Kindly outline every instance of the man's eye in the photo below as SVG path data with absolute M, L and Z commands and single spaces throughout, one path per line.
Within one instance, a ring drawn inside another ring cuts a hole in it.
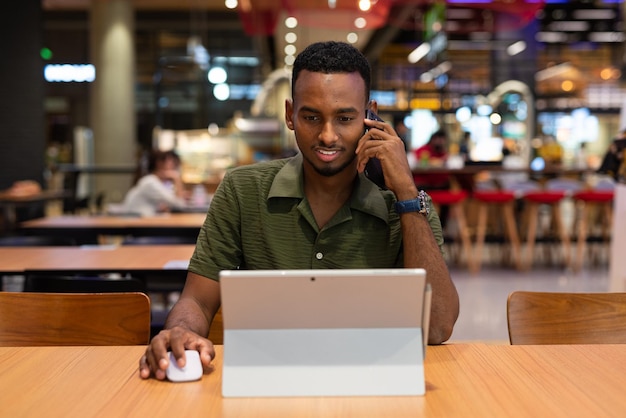
M 349 122 L 355 119 L 353 117 L 345 116 L 340 116 L 339 119 L 342 122 Z

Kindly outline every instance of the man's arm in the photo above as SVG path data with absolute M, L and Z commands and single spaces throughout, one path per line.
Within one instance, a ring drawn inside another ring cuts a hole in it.
M 426 216 L 417 212 L 400 214 L 402 232 L 404 268 L 424 268 L 427 272 L 427 280 L 432 289 L 432 295 L 429 337 L 429 344 L 440 344 L 450 337 L 459 312 L 459 299 L 442 254 Z M 418 191 L 414 182 L 402 141 L 387 123 L 365 120 L 365 124 L 379 129 L 370 129 L 361 139 L 356 151 L 359 159 L 358 170 L 362 172 L 369 158 L 377 157 L 381 162 L 387 188 L 395 193 L 397 201 L 412 200 L 418 196 Z
M 209 328 L 213 317 L 219 308 L 220 304 L 220 293 L 219 282 L 206 278 L 195 273 L 189 272 L 187 276 L 185 285 L 181 295 L 178 301 L 172 308 L 166 320 L 164 329 L 170 329 L 176 327 L 181 327 L 191 331 L 202 336 L 207 336 L 209 332 Z
M 459 313 L 459 300 L 457 291 L 452 281 L 443 256 L 437 243 L 427 218 L 418 212 L 411 212 L 400 215 L 403 239 L 404 254 L 404 268 L 425 268 L 427 272 L 427 280 L 432 289 L 432 295 L 429 337 L 428 344 L 441 344 L 450 338 L 455 323 Z
M 215 355 L 213 344 L 207 339 L 211 322 L 220 305 L 220 290 L 218 282 L 194 273 L 189 272 L 181 296 L 168 315 L 164 329 L 152 339 L 140 361 L 140 377 L 145 378 L 153 376 L 161 380 L 165 378 L 165 371 L 170 363 L 166 352 L 172 351 L 180 367 L 185 364 L 184 350 L 189 349 L 198 351 L 204 367 L 208 368 L 212 359 Z

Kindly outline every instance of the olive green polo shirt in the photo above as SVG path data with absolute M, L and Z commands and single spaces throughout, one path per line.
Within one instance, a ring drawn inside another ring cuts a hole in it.
M 190 262 L 189 271 L 216 280 L 220 271 L 228 269 L 283 269 L 380 268 L 403 267 L 402 237 L 400 220 L 394 209 L 395 195 L 389 191 L 383 191 L 361 174 L 357 178 L 353 195 L 321 230 L 317 225 L 303 189 L 303 157 L 299 154 L 294 157 L 238 167 L 228 171 L 216 191 L 206 218 L 200 232 L 195 250 Z M 429 220 L 441 249 L 443 241 L 439 219 L 435 211 L 431 211 Z

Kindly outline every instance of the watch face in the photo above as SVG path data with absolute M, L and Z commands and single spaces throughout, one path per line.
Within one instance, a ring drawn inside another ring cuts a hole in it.
M 424 190 L 420 190 L 418 194 L 418 199 L 421 207 L 420 212 L 426 215 L 428 215 L 430 210 L 429 203 L 427 197 L 427 196 Z

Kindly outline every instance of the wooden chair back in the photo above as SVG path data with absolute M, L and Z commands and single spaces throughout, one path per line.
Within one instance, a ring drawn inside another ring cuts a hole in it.
M 220 308 L 215 315 L 212 321 L 208 338 L 213 344 L 218 345 L 223 345 L 224 333 L 222 313 L 221 308 Z
M 568 293 L 516 291 L 509 295 L 507 303 L 507 316 L 510 344 L 619 344 L 626 343 L 626 293 Z
M 117 293 L 60 293 L 0 292 L 0 346 L 103 345 L 140 345 L 149 343 L 150 333 L 150 301 L 147 295 L 139 292 Z

